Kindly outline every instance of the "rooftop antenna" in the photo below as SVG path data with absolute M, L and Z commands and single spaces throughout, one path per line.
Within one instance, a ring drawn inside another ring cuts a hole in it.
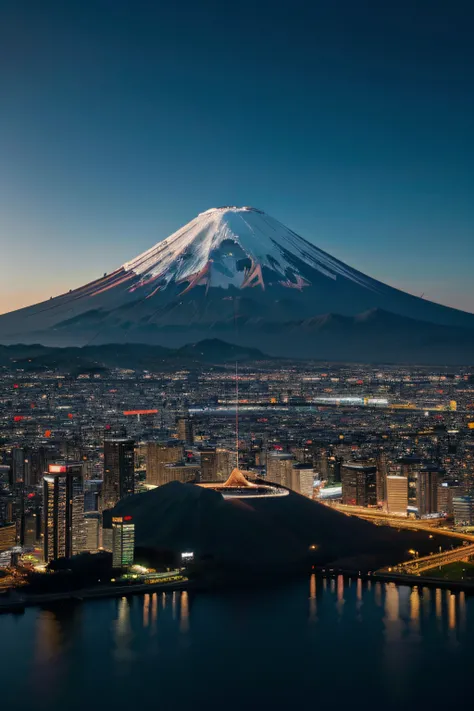
M 237 355 L 236 353 L 235 368 L 235 393 L 236 401 L 235 420 L 236 452 L 236 468 L 239 469 L 239 391 L 238 368 L 238 364 Z M 237 307 L 238 309 L 237 297 L 234 296 L 233 300 L 234 302 L 234 329 L 237 343 Z
M 236 395 L 236 419 L 235 423 L 236 431 L 236 462 L 237 470 L 239 467 L 239 392 L 238 369 L 238 363 L 236 359 L 235 370 L 235 379 L 236 385 L 235 389 Z

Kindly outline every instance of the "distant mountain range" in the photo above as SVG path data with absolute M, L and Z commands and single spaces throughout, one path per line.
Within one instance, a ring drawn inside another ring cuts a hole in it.
M 474 315 L 444 306 L 390 287 L 346 265 L 302 238 L 263 211 L 249 207 L 222 207 L 208 210 L 149 250 L 95 281 L 39 304 L 0 316 L 0 344 L 40 343 L 47 346 L 77 346 L 111 344 L 146 344 L 178 349 L 189 343 L 216 338 L 248 348 L 259 348 L 273 356 L 314 358 L 324 360 L 440 364 L 471 364 L 474 360 Z
M 176 349 L 142 344 L 114 344 L 95 346 L 57 348 L 38 345 L 22 345 L 0 346 L 0 369 L 40 372 L 48 370 L 77 373 L 86 372 L 96 372 L 116 368 L 136 370 L 151 370 L 179 365 L 190 367 L 205 364 L 223 365 L 228 362 L 262 361 L 269 358 L 256 348 L 246 348 L 227 343 L 217 339 L 210 339 Z

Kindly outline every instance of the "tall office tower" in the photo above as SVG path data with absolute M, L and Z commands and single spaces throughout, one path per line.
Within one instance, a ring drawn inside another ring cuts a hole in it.
M 83 551 L 85 546 L 84 525 L 84 502 L 82 468 L 81 463 L 71 463 L 62 462 L 54 464 L 49 464 L 48 471 L 43 477 L 44 561 L 49 562 L 60 557 L 70 557 Z
M 218 462 L 217 453 L 215 448 L 207 448 L 200 451 L 201 472 L 201 481 L 216 481 L 218 477 L 217 475 L 218 469 Z
M 294 457 L 290 454 L 279 452 L 269 452 L 267 458 L 266 479 L 270 482 L 291 488 L 292 467 L 295 461 Z
M 343 504 L 360 506 L 365 507 L 377 505 L 376 486 L 377 467 L 354 463 L 346 463 L 341 466 L 342 490 L 342 500 Z
M 237 452 L 224 448 L 220 448 L 216 448 L 217 464 L 217 478 L 225 480 L 229 477 L 233 469 L 237 467 Z
M 26 449 L 22 447 L 16 447 L 12 449 L 12 482 L 13 486 L 24 484 L 27 477 L 27 470 L 29 465 L 28 458 L 28 454 Z
M 119 501 L 127 496 L 134 494 L 134 440 L 123 438 L 111 438 L 104 440 L 104 468 L 102 498 L 102 509 L 104 510 L 113 508 Z
M 389 475 L 386 479 L 387 502 L 386 506 L 388 514 L 407 516 L 408 498 L 408 479 L 404 476 L 397 476 Z
M 0 525 L 0 553 L 7 551 L 14 547 L 16 543 L 16 527 L 14 523 L 10 524 L 6 524 Z
M 91 553 L 97 552 L 100 545 L 100 514 L 97 512 L 92 512 L 88 513 L 85 513 L 85 550 Z
M 445 514 L 452 515 L 454 510 L 453 507 L 453 497 L 461 495 L 463 494 L 462 487 L 455 485 L 451 485 L 449 482 L 443 481 L 438 483 L 437 499 L 438 503 L 438 511 Z
M 437 469 L 427 467 L 418 471 L 418 512 L 420 516 L 424 516 L 438 512 L 438 480 L 439 478 Z
M 84 511 L 87 513 L 93 513 L 99 511 L 99 505 L 103 482 L 102 480 L 94 479 L 88 479 L 84 481 Z
M 189 463 L 178 463 L 165 464 L 164 467 L 162 477 L 162 483 L 165 484 L 173 481 L 177 481 L 184 483 L 192 482 L 198 480 L 200 476 L 200 465 Z
M 382 449 L 377 453 L 376 462 L 377 471 L 376 478 L 376 496 L 378 505 L 382 506 L 386 498 L 386 478 L 388 473 L 387 466 L 387 455 Z
M 193 421 L 188 415 L 187 417 L 182 417 L 177 420 L 177 428 L 178 440 L 182 441 L 189 445 L 194 445 L 194 434 Z
M 317 447 L 314 453 L 313 458 L 316 472 L 318 473 L 321 480 L 327 480 L 329 475 L 329 455 L 328 450 L 324 447 Z
M 293 463 L 291 474 L 291 481 L 290 488 L 300 494 L 313 499 L 313 492 L 315 473 L 312 464 L 297 462 L 299 463 Z
M 327 479 L 330 484 L 336 484 L 341 483 L 342 479 L 341 468 L 342 468 L 343 460 L 341 456 L 335 455 L 331 455 L 328 459 Z
M 113 568 L 123 568 L 132 565 L 134 560 L 134 550 L 135 528 L 131 516 L 125 516 L 121 517 L 112 517 L 112 542 Z
M 266 449 L 260 449 L 255 452 L 255 466 L 266 467 L 267 458 L 267 454 L 268 454 Z M 237 457 L 234 458 L 237 460 Z M 235 466 L 237 466 L 236 463 Z
M 12 495 L 6 492 L 0 492 L 0 525 L 13 522 L 13 511 L 14 507 Z
M 41 483 L 44 472 L 47 471 L 48 463 L 51 455 L 46 447 L 41 446 L 36 449 L 31 450 L 29 454 L 29 465 L 26 477 L 25 478 L 25 482 L 27 486 L 34 487 Z
M 453 496 L 453 507 L 455 526 L 470 526 L 474 525 L 474 496 L 470 495 L 466 495 L 462 496 Z
M 39 539 L 38 536 L 38 530 L 37 513 L 30 513 L 25 515 L 25 523 L 24 538 L 23 545 L 30 547 L 35 547 Z
M 401 474 L 407 478 L 408 482 L 408 506 L 417 511 L 418 505 L 418 485 L 419 473 L 423 466 L 421 458 L 413 456 L 409 457 L 404 457 L 399 460 L 399 464 L 401 465 Z
M 164 444 L 157 442 L 149 442 L 147 446 L 147 457 L 146 480 L 147 484 L 159 486 L 165 483 L 164 476 L 164 468 L 166 464 L 182 462 L 184 454 L 183 446 L 175 444 L 171 445 Z

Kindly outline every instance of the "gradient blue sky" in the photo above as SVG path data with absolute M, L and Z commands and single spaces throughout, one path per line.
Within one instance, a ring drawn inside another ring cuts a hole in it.
M 474 4 L 455 0 L 361 0 L 220 2 L 181 0 L 175 3 L 137 0 L 0 0 L 0 313 L 80 285 L 122 264 L 209 207 L 227 204 L 250 204 L 265 210 L 309 240 L 358 269 L 398 287 L 450 305 L 474 311 Z

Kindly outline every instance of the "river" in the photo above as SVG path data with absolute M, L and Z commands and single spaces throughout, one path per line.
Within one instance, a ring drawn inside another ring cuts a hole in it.
M 0 615 L 0 700 L 2 711 L 77 711 L 102 711 L 113 708 L 170 710 L 179 709 L 272 710 L 320 707 L 330 703 L 332 708 L 359 708 L 380 703 L 384 709 L 450 708 L 473 696 L 471 691 L 474 662 L 474 597 L 448 591 L 342 579 L 311 578 L 272 588 L 193 594 L 174 592 L 86 602 L 43 609 L 28 608 L 23 615 Z

